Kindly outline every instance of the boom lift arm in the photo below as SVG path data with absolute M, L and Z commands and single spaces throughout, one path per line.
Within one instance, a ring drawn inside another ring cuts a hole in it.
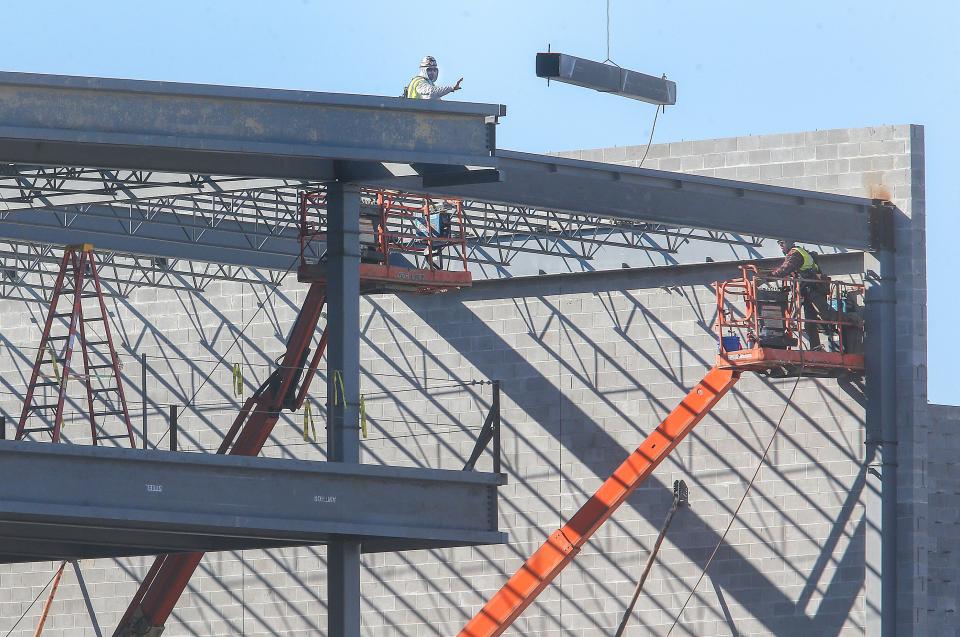
M 279 419 L 281 409 L 297 410 L 304 402 L 311 382 L 324 352 L 327 340 L 326 329 L 323 333 L 305 374 L 304 369 L 310 345 L 326 300 L 324 283 L 313 283 L 310 288 L 288 339 L 286 351 L 279 367 L 245 403 L 216 453 L 251 456 L 259 453 Z M 195 570 L 204 556 L 203 552 L 159 555 L 148 573 L 114 633 L 114 637 L 156 637 L 161 634 L 165 623 Z
M 456 199 L 434 199 L 393 191 L 365 190 L 368 203 L 361 210 L 361 248 L 365 256 L 360 268 L 362 292 L 407 292 L 436 293 L 469 286 L 473 280 L 467 265 L 466 238 L 462 202 Z M 244 404 L 216 453 L 252 456 L 259 453 L 279 419 L 281 409 L 297 410 L 302 406 L 327 344 L 327 332 L 323 333 L 308 366 L 309 347 L 326 300 L 326 265 L 322 257 L 327 229 L 325 191 L 301 192 L 299 222 L 300 260 L 298 280 L 312 283 L 289 337 L 281 365 Z M 148 573 L 114 633 L 114 637 L 158 637 L 204 553 L 160 555 Z M 412 255 L 413 266 L 393 264 L 392 255 Z M 434 204 L 441 204 L 441 212 L 434 212 Z
M 547 540 L 469 622 L 460 633 L 458 637 L 495 637 L 502 634 L 572 560 L 594 533 L 673 450 L 740 378 L 740 371 L 713 367 L 704 378 L 599 488 L 595 493 L 563 527 L 551 534 Z

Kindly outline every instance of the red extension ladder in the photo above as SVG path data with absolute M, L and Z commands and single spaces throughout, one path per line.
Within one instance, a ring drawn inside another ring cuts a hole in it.
M 74 375 L 85 384 L 92 443 L 97 445 L 104 441 L 128 439 L 132 448 L 136 446 L 120 374 L 119 360 L 112 339 L 109 316 L 103 297 L 92 244 L 77 244 L 66 247 L 53 291 L 50 306 L 39 345 L 16 434 L 17 441 L 35 433 L 48 433 L 53 442 L 60 442 L 69 379 Z M 72 356 L 78 346 L 82 352 L 83 372 L 77 375 L 72 366 Z M 64 295 L 72 297 L 71 306 L 57 310 Z M 85 311 L 84 304 L 85 299 L 96 299 L 96 307 Z M 32 424 L 38 420 L 43 424 L 28 427 L 28 420 Z

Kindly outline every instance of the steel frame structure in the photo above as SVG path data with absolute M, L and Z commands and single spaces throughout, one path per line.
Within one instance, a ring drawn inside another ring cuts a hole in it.
M 617 232 L 666 233 L 679 241 L 696 236 L 723 241 L 773 237 L 871 252 L 867 291 L 867 448 L 880 456 L 883 479 L 882 552 L 882 636 L 894 634 L 896 606 L 896 397 L 894 372 L 895 334 L 892 211 L 872 200 L 498 150 L 495 131 L 503 106 L 289 91 L 9 73 L 0 73 L 0 162 L 11 164 L 0 190 L 0 240 L 36 243 L 91 242 L 116 252 L 273 269 L 287 230 L 293 240 L 292 224 L 277 222 L 235 230 L 241 208 L 222 208 L 182 216 L 169 202 L 233 200 L 230 194 L 200 192 L 200 177 L 218 175 L 327 183 L 332 244 L 328 246 L 330 366 L 342 375 L 341 393 L 356 397 L 359 377 L 358 185 L 457 198 L 505 208 L 506 227 L 497 218 L 474 238 L 483 257 L 506 240 L 517 243 L 514 251 L 566 250 L 573 234 L 582 245 L 595 245 L 596 234 L 630 245 L 643 245 Z M 329 548 L 329 632 L 350 637 L 359 636 L 359 542 L 335 539 Z M 330 459 L 345 466 L 358 464 L 357 404 L 349 399 L 332 409 L 329 428 Z M 338 388 L 328 381 L 327 402 L 335 406 Z M 519 225 L 510 216 L 520 208 L 530 218 Z M 141 203 L 155 198 L 161 202 L 141 214 Z M 69 207 L 57 212 L 39 211 L 50 205 Z
M 127 297 L 140 287 L 147 287 L 202 292 L 212 283 L 218 281 L 242 282 L 249 285 L 278 286 L 288 277 L 289 271 L 262 270 L 247 267 L 184 259 L 170 259 L 113 251 L 98 250 L 97 255 L 105 296 Z M 28 301 L 47 302 L 52 288 L 52 278 L 56 277 L 60 248 L 56 244 L 7 241 L 0 241 L 0 298 Z
M 304 181 L 295 188 L 288 185 L 203 194 L 151 195 L 129 199 L 126 203 L 96 203 L 0 212 L 0 236 L 28 242 L 42 234 L 49 240 L 67 241 L 79 236 L 106 248 L 161 257 L 285 271 L 295 257 L 296 201 L 301 191 L 323 189 L 320 185 Z M 463 204 L 469 240 L 469 261 L 484 264 L 509 265 L 517 254 L 528 253 L 590 261 L 605 246 L 675 254 L 685 242 L 700 241 L 760 247 L 762 237 L 583 214 L 466 200 Z

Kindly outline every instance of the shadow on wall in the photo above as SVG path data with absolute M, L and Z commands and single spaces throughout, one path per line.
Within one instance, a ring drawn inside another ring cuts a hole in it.
M 513 521 L 509 550 L 486 548 L 475 551 L 499 576 L 490 588 L 496 589 L 550 532 L 573 512 L 713 363 L 713 292 L 709 285 L 723 268 L 693 268 L 666 287 L 645 287 L 642 279 L 622 286 L 627 277 L 547 279 L 483 286 L 456 299 L 403 299 L 415 320 L 395 309 L 387 317 L 411 351 L 418 348 L 414 325 L 428 325 L 462 354 L 464 367 L 493 378 L 503 378 L 508 469 L 516 487 L 500 497 L 504 519 Z M 861 500 L 865 482 L 862 470 L 862 407 L 833 381 L 802 382 L 768 465 L 711 567 L 709 579 L 735 607 L 734 611 L 704 584 L 680 624 L 695 635 L 726 634 L 737 627 L 722 626 L 733 616 L 739 625 L 779 635 L 863 633 L 864 528 Z M 701 500 L 675 524 L 668 538 L 672 545 L 655 569 L 661 574 L 636 622 L 658 635 L 668 627 L 718 540 L 781 412 L 791 384 L 747 379 L 629 501 L 631 511 L 620 511 L 594 539 L 595 551 L 585 551 L 517 625 L 520 632 L 554 630 L 573 635 L 583 628 L 609 634 L 619 619 L 619 610 L 610 610 L 609 600 L 626 603 L 623 584 L 631 581 L 671 499 L 666 466 L 681 473 Z M 489 587 L 482 595 L 466 595 L 471 603 L 434 634 L 447 634 L 493 592 Z M 450 591 L 431 586 L 430 592 L 450 597 Z M 410 628 L 386 623 L 400 635 Z M 436 361 L 437 370 L 458 372 Z M 638 524 L 645 541 L 635 537 Z
M 462 294 L 433 297 L 370 297 L 362 314 L 363 391 L 367 394 L 370 436 L 363 444 L 364 462 L 459 469 L 467 458 L 490 400 L 490 387 L 473 381 L 502 378 L 505 467 L 511 482 L 501 492 L 501 526 L 510 533 L 510 545 L 364 556 L 364 630 L 370 634 L 453 635 L 552 530 L 568 517 L 712 365 L 714 298 L 709 282 L 727 276 L 729 265 L 670 269 L 671 285 L 663 287 L 664 271 L 611 273 L 488 283 Z M 864 540 L 861 406 L 833 381 L 802 381 L 766 468 L 675 634 L 839 635 L 863 633 Z M 611 634 L 669 504 L 672 477 L 683 477 L 690 484 L 693 507 L 677 517 L 632 624 L 664 635 L 720 537 L 782 409 L 791 385 L 748 378 L 709 416 L 597 535 L 580 557 L 517 623 L 517 635 L 553 631 L 558 635 Z M 193 403 L 180 423 L 186 448 L 199 451 L 213 450 L 242 401 L 230 389 L 231 362 L 239 359 L 248 370 L 247 392 L 268 374 L 302 297 L 302 290 L 278 292 L 267 298 L 251 288 L 225 310 L 203 295 L 171 292 L 152 302 L 117 300 L 115 308 L 126 354 L 155 353 L 148 408 L 152 424 L 170 402 Z M 324 549 L 314 548 L 209 556 L 171 621 L 169 634 L 211 635 L 219 627 L 243 635 L 317 633 L 324 628 Z M 269 440 L 268 454 L 323 460 L 323 417 L 317 420 L 320 441 L 303 441 L 299 414 L 285 416 Z M 8 414 L 19 404 L 36 351 L 0 335 L 11 359 L 2 380 L 12 397 L 3 402 Z M 139 580 L 151 560 L 115 560 L 122 570 L 116 581 Z M 123 367 L 131 404 L 139 404 L 139 368 L 135 361 Z M 100 615 L 103 626 L 112 626 L 123 609 L 111 607 Z M 158 441 L 162 428 L 151 424 L 151 441 Z M 238 329 L 257 311 L 257 318 L 247 331 Z M 234 352 L 217 362 L 235 338 Z M 223 285 L 224 295 L 241 288 Z

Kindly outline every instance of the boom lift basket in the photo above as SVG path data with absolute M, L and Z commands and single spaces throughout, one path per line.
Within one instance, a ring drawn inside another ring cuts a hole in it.
M 832 280 L 825 276 L 816 281 L 797 277 L 777 278 L 764 275 L 753 265 L 740 266 L 741 277 L 717 283 L 717 319 L 715 327 L 719 338 L 718 367 L 760 373 L 776 377 L 799 376 L 834 377 L 861 376 L 864 371 L 862 310 L 857 301 L 864 293 L 864 285 Z M 833 316 L 807 316 L 804 309 L 804 294 L 823 294 Z M 803 346 L 803 332 L 814 328 L 827 335 L 829 351 L 813 351 Z
M 360 271 L 361 293 L 400 292 L 434 293 L 470 286 L 473 278 L 467 267 L 466 235 L 462 201 L 456 199 L 434 198 L 387 190 L 364 189 L 361 194 L 360 227 L 361 260 Z M 327 224 L 325 191 L 301 192 L 299 209 L 300 255 L 299 280 L 303 282 L 322 282 L 326 280 L 326 242 Z

